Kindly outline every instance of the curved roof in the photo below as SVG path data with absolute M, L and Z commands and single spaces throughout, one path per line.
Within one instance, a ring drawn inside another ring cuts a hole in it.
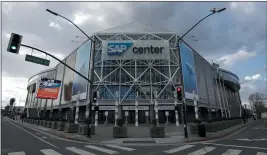
M 111 28 L 101 31 L 100 31 L 95 34 L 99 34 L 116 33 L 175 33 L 168 30 L 161 28 L 156 28 L 149 25 L 143 24 L 140 23 L 135 21 L 135 22 L 128 23 L 123 25 Z

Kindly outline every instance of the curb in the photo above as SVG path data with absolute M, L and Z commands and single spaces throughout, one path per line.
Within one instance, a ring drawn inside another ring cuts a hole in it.
M 185 143 L 189 143 L 200 142 L 214 140 L 220 139 L 224 137 L 231 135 L 229 134 L 233 134 L 233 133 L 238 131 L 239 130 L 244 129 L 249 126 L 257 122 L 253 121 L 255 122 L 252 121 L 252 122 L 246 125 L 240 127 L 230 132 L 223 135 L 218 136 L 214 137 L 207 138 L 196 140 L 185 140 Z

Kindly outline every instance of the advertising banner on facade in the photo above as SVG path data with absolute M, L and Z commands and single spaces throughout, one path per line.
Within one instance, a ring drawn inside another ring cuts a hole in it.
M 70 102 L 71 102 L 72 96 L 73 81 L 74 77 L 74 72 L 68 68 L 66 67 L 65 66 L 64 76 L 62 98 L 61 102 L 62 104 L 66 104 Z M 71 54 L 71 55 L 66 58 L 66 65 L 67 63 L 70 67 L 74 68 L 75 66 L 76 61 L 76 57 L 77 51 L 76 51 Z
M 194 99 L 194 95 L 198 101 L 198 93 L 195 68 L 194 62 L 192 49 L 182 42 L 180 42 L 179 45 L 181 60 L 182 70 L 183 78 L 184 90 L 185 98 L 190 99 Z M 195 92 L 195 95 L 192 93 Z
M 168 40 L 137 40 L 127 41 L 121 40 L 123 41 L 116 41 L 118 40 L 113 41 L 109 40 L 110 41 L 102 41 L 102 60 L 154 60 L 158 59 L 163 60 L 169 60 L 170 58 L 169 44 Z
M 89 64 L 91 49 L 91 41 L 89 40 L 77 50 L 76 60 L 75 69 L 76 70 L 83 75 L 88 78 L 89 72 Z M 77 74 L 74 74 L 73 86 L 72 95 L 72 100 L 77 100 L 78 96 L 78 92 L 80 91 L 80 99 L 86 99 L 87 95 L 88 81 L 83 78 Z
M 39 86 L 37 94 L 37 98 L 44 99 L 53 99 L 53 100 L 58 98 L 59 90 L 60 90 L 61 82 L 60 80 L 53 80 L 45 78 L 42 78 L 40 82 L 39 81 Z

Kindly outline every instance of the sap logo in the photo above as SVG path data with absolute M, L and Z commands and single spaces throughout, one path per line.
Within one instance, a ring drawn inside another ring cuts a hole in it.
M 108 52 L 107 50 L 108 55 L 120 55 L 124 52 L 130 47 L 131 47 L 133 43 L 108 43 Z

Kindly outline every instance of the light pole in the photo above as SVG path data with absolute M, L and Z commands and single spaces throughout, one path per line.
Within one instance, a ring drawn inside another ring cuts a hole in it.
M 90 129 L 91 123 L 92 119 L 91 121 L 92 110 L 93 96 L 93 91 L 92 93 L 93 88 L 93 84 L 94 70 L 94 63 L 95 47 L 96 41 L 94 40 L 90 37 L 74 23 L 72 21 L 65 17 L 59 14 L 48 9 L 46 9 L 46 11 L 56 16 L 62 17 L 63 18 L 68 21 L 81 31 L 86 37 L 92 41 L 93 45 L 93 51 L 91 52 L 90 63 L 90 75 L 89 80 L 92 82 L 89 82 L 90 86 L 89 91 L 89 103 L 87 105 L 87 111 L 89 112 L 86 112 L 86 116 L 88 119 L 88 137 L 90 137 Z
M 219 13 L 227 9 L 225 8 L 221 8 L 223 9 L 216 10 L 216 8 L 215 8 L 211 10 L 210 9 L 211 13 L 200 20 L 191 28 L 180 38 L 179 37 L 178 44 L 180 40 L 184 37 L 193 29 L 200 23 L 205 19 L 212 15 L 217 14 L 215 13 Z
M 181 38 L 180 36 L 177 42 L 177 46 L 179 50 L 179 44 L 181 39 L 183 39 L 183 37 L 184 37 L 193 29 L 200 23 L 205 19 L 214 14 L 219 13 L 225 10 L 226 10 L 226 8 L 220 9 L 216 11 L 215 7 L 214 9 L 209 11 L 211 11 L 211 13 L 200 20 L 194 25 L 183 35 L 182 36 Z M 185 128 L 184 133 L 186 139 L 188 135 L 187 132 L 187 126 L 186 119 L 187 121 L 186 114 L 186 102 L 185 104 L 186 100 L 184 96 L 183 102 L 183 106 L 184 112 L 183 110 L 184 122 L 184 130 Z M 182 67 L 180 70 L 181 80 L 182 84 L 183 82 Z M 181 54 L 179 54 L 179 59 L 180 65 L 181 67 Z M 181 53 L 180 50 L 179 52 Z M 194 37 L 193 35 L 192 37 Z

